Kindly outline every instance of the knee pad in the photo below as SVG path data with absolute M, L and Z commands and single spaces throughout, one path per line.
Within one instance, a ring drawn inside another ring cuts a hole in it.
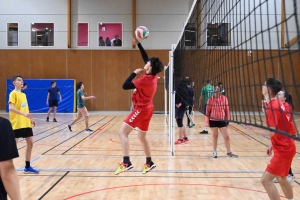
M 179 127 L 183 127 L 183 119 L 176 119 L 177 125 Z

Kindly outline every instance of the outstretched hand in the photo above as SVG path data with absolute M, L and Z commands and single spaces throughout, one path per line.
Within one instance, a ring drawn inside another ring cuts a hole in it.
M 136 45 L 140 42 L 138 40 L 131 35 L 130 36 L 132 40 L 133 45 Z

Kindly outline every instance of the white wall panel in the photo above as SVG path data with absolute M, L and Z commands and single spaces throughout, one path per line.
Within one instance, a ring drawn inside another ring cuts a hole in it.
M 82 14 L 100 14 L 104 15 L 105 14 L 111 15 L 112 14 L 120 15 L 129 14 L 131 15 L 132 11 L 132 5 L 131 0 L 72 0 L 72 13 L 75 14 L 81 15 Z
M 15 0 L 0 0 L 0 11 L 1 15 L 10 14 L 15 14 L 40 15 L 49 14 L 53 15 L 62 14 L 67 14 L 67 0 Z

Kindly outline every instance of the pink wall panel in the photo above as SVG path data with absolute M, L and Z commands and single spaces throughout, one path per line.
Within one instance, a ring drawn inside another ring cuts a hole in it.
M 88 23 L 78 23 L 78 46 L 88 46 L 88 36 L 89 32 L 88 27 Z

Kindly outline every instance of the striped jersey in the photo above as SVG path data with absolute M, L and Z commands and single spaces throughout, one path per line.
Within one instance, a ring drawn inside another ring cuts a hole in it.
M 217 121 L 226 120 L 230 120 L 230 112 L 228 103 L 228 99 L 225 96 L 221 95 L 218 97 L 213 96 L 209 98 L 206 107 L 206 113 L 207 115 L 205 120 L 208 125 L 209 121 L 210 120 Z

